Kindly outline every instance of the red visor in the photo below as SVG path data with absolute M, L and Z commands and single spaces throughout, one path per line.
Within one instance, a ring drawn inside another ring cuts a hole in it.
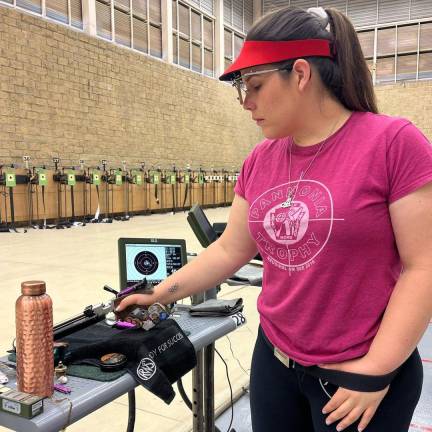
M 326 57 L 333 57 L 329 40 L 321 39 L 308 39 L 306 40 L 284 41 L 245 41 L 239 55 L 234 62 L 219 78 L 222 81 L 226 81 L 233 80 L 240 70 L 246 68 L 266 64 L 276 63 L 291 59 L 315 56 Z

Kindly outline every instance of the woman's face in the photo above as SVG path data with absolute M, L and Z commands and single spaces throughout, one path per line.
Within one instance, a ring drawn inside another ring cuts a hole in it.
M 290 72 L 282 71 L 277 71 L 244 77 L 244 80 L 247 90 L 243 105 L 244 109 L 250 111 L 252 118 L 262 129 L 264 136 L 271 139 L 279 138 L 295 134 L 301 122 L 303 98 L 299 98 L 301 93 L 298 73 L 295 71 Z M 273 69 L 272 65 L 264 65 L 248 69 L 242 70 L 242 75 L 252 72 Z

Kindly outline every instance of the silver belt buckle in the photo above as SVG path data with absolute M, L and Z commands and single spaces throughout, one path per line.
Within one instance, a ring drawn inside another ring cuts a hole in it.
M 274 356 L 282 363 L 287 367 L 289 368 L 290 366 L 290 358 L 284 353 L 276 347 L 274 347 Z M 295 364 L 294 361 L 293 364 Z

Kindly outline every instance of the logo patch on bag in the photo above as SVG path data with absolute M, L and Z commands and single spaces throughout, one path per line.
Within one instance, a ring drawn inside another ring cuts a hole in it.
M 151 358 L 146 357 L 141 360 L 137 368 L 137 373 L 138 377 L 145 381 L 146 381 L 152 378 L 156 372 L 156 365 L 153 360 L 149 359 Z

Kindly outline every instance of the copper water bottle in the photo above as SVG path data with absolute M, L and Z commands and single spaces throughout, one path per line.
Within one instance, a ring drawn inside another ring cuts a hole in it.
M 28 281 L 21 284 L 22 295 L 16 300 L 16 341 L 17 363 L 17 380 L 18 390 L 43 397 L 50 397 L 53 393 L 54 360 L 53 351 L 53 324 L 52 301 L 46 291 L 45 281 Z

